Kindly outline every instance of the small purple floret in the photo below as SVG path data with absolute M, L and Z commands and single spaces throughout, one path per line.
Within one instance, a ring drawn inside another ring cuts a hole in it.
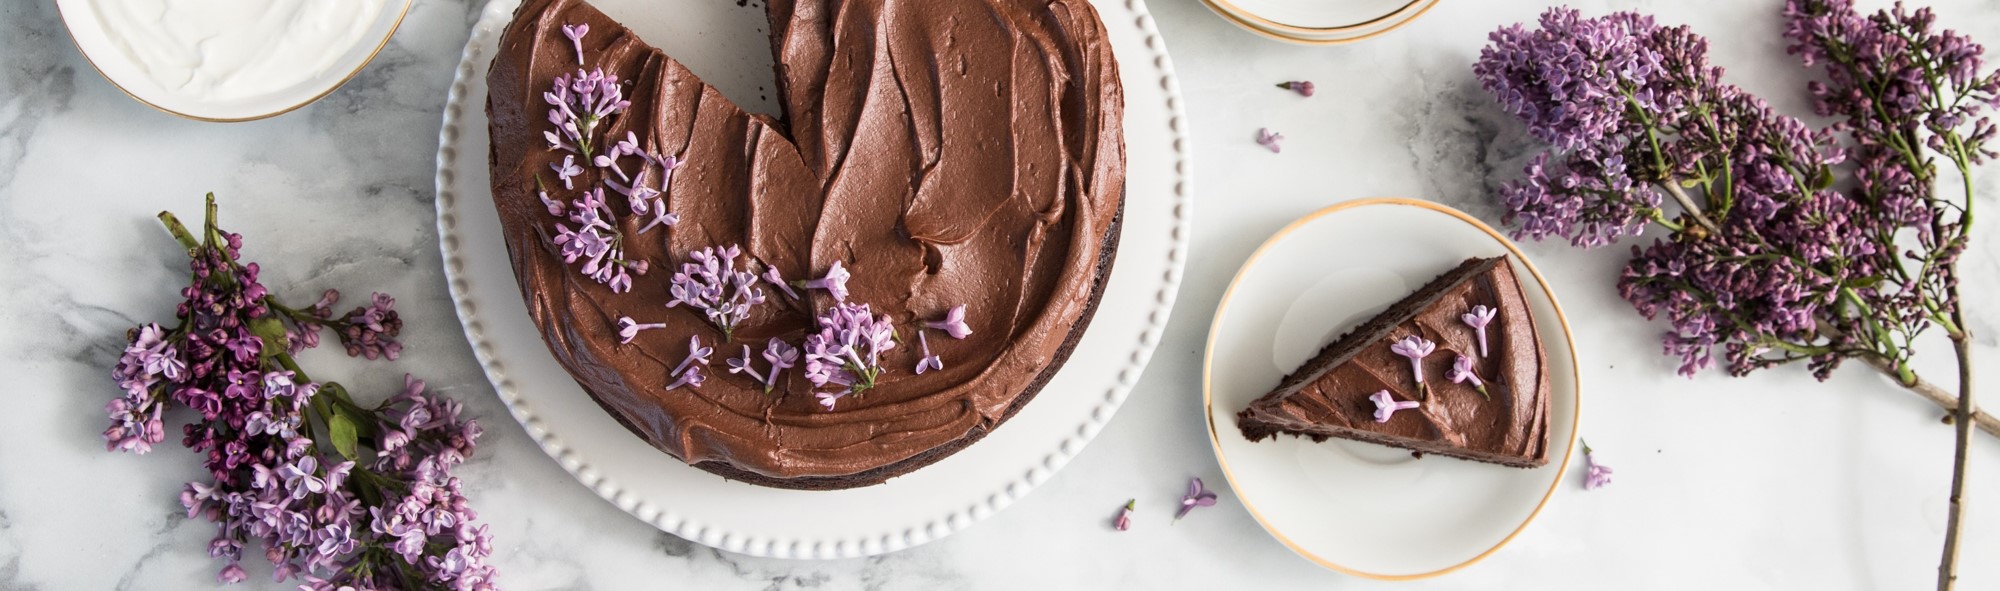
M 945 318 L 939 321 L 930 321 L 925 324 L 927 328 L 942 330 L 955 339 L 963 339 L 971 335 L 973 331 L 965 321 L 967 305 L 961 304 L 948 309 Z
M 1474 305 L 1469 312 L 1461 315 L 1461 321 L 1476 331 L 1480 357 L 1488 356 L 1487 335 L 1487 327 L 1497 314 L 1497 310 L 1483 305 Z
M 1415 382 L 1421 384 L 1425 382 L 1421 364 L 1423 358 L 1435 351 L 1435 343 L 1415 335 L 1410 335 L 1392 344 L 1391 351 L 1410 360 Z
M 1391 418 L 1396 411 L 1419 408 L 1420 403 L 1416 401 L 1398 401 L 1386 390 L 1381 390 L 1369 397 L 1375 405 L 1374 419 L 1379 423 L 1387 423 Z

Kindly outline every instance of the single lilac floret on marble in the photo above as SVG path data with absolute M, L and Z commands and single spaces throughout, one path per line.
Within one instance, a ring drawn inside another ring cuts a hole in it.
M 1176 522 L 1198 507 L 1204 507 L 1213 506 L 1217 501 L 1217 494 L 1206 489 L 1201 479 L 1196 477 L 1190 479 L 1187 492 L 1181 501 L 1179 509 L 1174 518 Z
M 1265 147 L 1275 154 L 1281 152 L 1281 143 L 1284 139 L 1284 135 L 1272 131 L 1267 128 L 1259 128 L 1256 139 L 1257 143 Z

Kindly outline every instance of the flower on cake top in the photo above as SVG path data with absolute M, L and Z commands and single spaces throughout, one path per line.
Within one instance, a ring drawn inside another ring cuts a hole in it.
M 548 119 L 558 129 L 543 134 L 550 147 L 580 154 L 587 162 L 593 157 L 594 133 L 599 123 L 629 107 L 631 103 L 623 97 L 618 77 L 598 69 L 587 71 L 580 68 L 572 75 L 559 75 L 554 79 L 551 89 L 543 94 L 544 101 L 551 106 Z
M 1132 499 L 1123 505 L 1117 516 L 1113 519 L 1113 526 L 1116 531 L 1126 531 L 1130 528 L 1133 514 L 1135 507 L 1136 499 Z
M 1369 397 L 1376 407 L 1374 417 L 1377 423 L 1387 423 L 1391 418 L 1396 411 L 1419 408 L 1420 403 L 1413 401 L 1398 401 L 1385 389 L 1377 392 Z
M 1277 88 L 1291 90 L 1304 97 L 1310 97 L 1314 95 L 1315 91 L 1315 87 L 1313 83 L 1309 81 L 1290 81 L 1277 84 Z
M 683 360 L 671 373 L 677 374 L 693 364 L 708 365 L 713 349 L 702 345 L 700 337 L 697 335 L 689 337 L 689 353 Z
M 621 316 L 615 321 L 618 327 L 621 344 L 629 344 L 641 331 L 667 327 L 665 323 L 639 323 L 629 317 Z
M 735 244 L 719 248 L 709 247 L 689 253 L 690 262 L 684 263 L 671 280 L 668 293 L 673 297 L 666 305 L 671 308 L 683 305 L 702 312 L 709 322 L 723 332 L 723 341 L 729 341 L 737 324 L 748 316 L 751 307 L 766 301 L 763 292 L 757 286 L 757 277 L 746 268 L 737 266 L 737 259 L 743 254 Z
M 1497 310 L 1483 305 L 1475 305 L 1466 313 L 1461 315 L 1462 322 L 1475 330 L 1480 356 L 1485 357 L 1488 353 L 1486 328 L 1497 314 Z
M 1257 143 L 1266 147 L 1273 153 L 1281 153 L 1281 143 L 1284 138 L 1282 134 L 1272 131 L 1267 128 L 1260 128 L 1256 139 Z
M 551 163 L 550 167 L 555 173 L 566 189 L 574 189 L 573 179 L 584 172 L 582 168 L 574 164 L 574 155 L 565 155 L 563 161 L 559 164 Z
M 800 287 L 808 289 L 822 289 L 828 291 L 830 296 L 838 302 L 845 302 L 848 294 L 846 283 L 851 276 L 843 267 L 841 261 L 835 260 L 824 277 L 821 278 L 799 282 Z
M 895 347 L 895 329 L 888 316 L 875 316 L 867 304 L 840 303 L 826 310 L 818 319 L 819 332 L 806 337 L 804 349 L 804 375 L 817 387 L 834 386 L 852 392 L 861 392 L 873 387 L 881 371 L 880 356 Z
M 927 337 L 924 332 L 918 330 L 921 351 L 922 355 L 913 372 L 920 375 L 929 370 L 941 370 L 943 366 L 940 358 L 932 353 L 928 347 Z
M 602 189 L 592 189 L 583 192 L 563 209 L 569 214 L 564 218 L 576 228 L 559 221 L 556 225 L 556 233 L 551 239 L 568 265 L 583 262 L 580 272 L 617 293 L 629 291 L 632 286 L 631 275 L 643 275 L 649 267 L 644 260 L 626 260 L 623 245 L 624 237 L 615 224 L 615 214 L 605 202 Z
M 1217 494 L 1207 490 L 1200 478 L 1196 477 L 1190 479 L 1188 491 L 1181 501 L 1181 505 L 1175 517 L 1176 522 L 1197 507 L 1213 506 L 1217 500 Z
M 747 373 L 761 383 L 766 381 L 765 374 L 757 371 L 754 367 L 754 359 L 749 345 L 742 345 L 742 357 L 734 357 L 727 360 L 728 372 L 732 374 Z
M 773 337 L 768 340 L 762 355 L 767 362 L 771 364 L 771 369 L 765 376 L 765 390 L 767 394 L 773 389 L 780 373 L 785 369 L 796 366 L 799 355 L 799 349 L 780 339 Z
M 1421 364 L 1423 358 L 1435 351 L 1435 343 L 1415 335 L 1409 335 L 1391 345 L 1390 349 L 1394 353 L 1405 357 L 1410 360 L 1415 381 L 1421 388 L 1425 382 Z
M 1464 355 L 1457 355 L 1447 378 L 1454 383 L 1463 383 L 1469 381 L 1484 398 L 1489 396 L 1482 379 L 1477 374 L 1473 366 L 1473 359 Z
M 838 400 L 845 397 L 850 392 L 846 391 L 839 391 L 837 392 L 818 392 L 814 394 L 818 400 L 819 404 L 829 411 L 834 410 Z
M 583 51 L 581 45 L 581 40 L 589 32 L 589 26 L 586 22 L 576 24 L 566 24 L 561 27 L 563 35 L 570 40 L 576 56 L 579 66 L 583 65 L 584 61 Z
M 966 305 L 961 304 L 948 309 L 945 318 L 939 321 L 929 321 L 924 324 L 927 328 L 942 330 L 955 339 L 963 339 L 971 335 L 972 331 L 965 321 L 966 313 Z
M 686 385 L 692 387 L 699 388 L 705 379 L 701 367 L 709 364 L 709 359 L 713 351 L 711 347 L 703 346 L 698 335 L 689 337 L 689 353 L 668 375 L 678 378 L 664 388 L 670 390 Z
M 767 283 L 776 287 L 788 297 L 794 300 L 800 299 L 799 295 L 783 277 L 779 270 L 773 266 L 767 266 L 765 272 L 759 276 Z

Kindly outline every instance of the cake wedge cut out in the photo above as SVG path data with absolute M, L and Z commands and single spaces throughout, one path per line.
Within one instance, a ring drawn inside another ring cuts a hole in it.
M 1340 438 L 1392 446 L 1419 452 L 1522 468 L 1538 467 L 1547 464 L 1550 378 L 1545 354 L 1521 286 L 1506 256 L 1468 259 L 1334 341 L 1237 415 L 1239 430 L 1252 442 L 1284 434 L 1322 440 Z

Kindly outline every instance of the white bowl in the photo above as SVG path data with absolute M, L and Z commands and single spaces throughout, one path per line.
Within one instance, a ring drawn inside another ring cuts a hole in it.
M 262 119 L 294 110 L 327 95 L 357 74 L 389 40 L 414 0 L 57 0 L 58 12 L 80 52 L 105 79 L 133 99 L 164 112 L 196 120 L 226 122 Z

